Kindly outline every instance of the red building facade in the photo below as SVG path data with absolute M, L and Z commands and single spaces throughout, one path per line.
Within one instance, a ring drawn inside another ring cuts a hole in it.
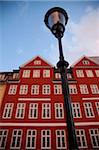
M 68 149 L 68 139 L 66 123 L 66 115 L 64 111 L 64 102 L 62 92 L 61 80 L 59 71 L 45 60 L 38 56 L 21 66 L 19 70 L 14 71 L 11 73 L 7 73 L 6 80 L 7 85 L 1 108 L 0 113 L 0 149 L 10 150 L 11 149 L 18 149 L 22 150 L 29 149 L 37 149 L 35 150 L 48 149 L 54 150 L 58 149 L 60 150 L 63 149 Z M 73 114 L 76 130 L 77 140 L 79 149 L 85 149 L 90 150 L 95 149 L 99 149 L 99 57 L 88 57 L 84 56 L 69 68 L 67 76 L 69 84 L 69 88 L 71 97 Z M 0 83 L 5 82 L 5 80 L 1 78 Z M 6 73 L 1 73 L 1 75 L 6 74 Z

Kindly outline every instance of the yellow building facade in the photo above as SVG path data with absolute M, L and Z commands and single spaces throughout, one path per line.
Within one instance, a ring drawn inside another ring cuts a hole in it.
M 0 108 L 1 106 L 2 102 L 6 88 L 6 83 L 1 83 L 0 86 Z

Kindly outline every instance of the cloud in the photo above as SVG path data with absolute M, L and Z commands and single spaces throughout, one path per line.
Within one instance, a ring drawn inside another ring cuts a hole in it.
M 70 58 L 69 62 L 73 63 L 72 61 L 76 60 L 78 55 L 78 58 L 82 56 L 82 55 L 91 56 L 99 56 L 99 16 L 99 8 L 95 9 L 94 9 L 91 7 L 89 5 L 85 11 L 85 15 L 83 15 L 78 23 L 76 23 L 72 20 L 68 25 L 66 30 L 69 32 L 64 34 L 66 35 L 64 36 L 63 41 L 63 46 L 65 51 L 64 52 L 64 53 L 67 58 Z M 68 37 L 66 34 L 70 35 Z

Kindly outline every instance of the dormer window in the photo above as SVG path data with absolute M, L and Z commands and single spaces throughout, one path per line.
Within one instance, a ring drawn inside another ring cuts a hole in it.
M 34 63 L 36 65 L 41 65 L 41 61 L 39 60 L 35 60 Z
M 72 78 L 72 75 L 69 73 L 67 73 L 67 77 L 68 79 Z
M 61 77 L 60 73 L 55 73 L 55 77 L 56 79 L 60 79 Z
M 4 80 L 5 76 L 5 74 L 0 74 L 0 80 Z
M 13 79 L 18 79 L 19 77 L 19 73 L 14 73 L 13 75 Z
M 81 62 L 85 65 L 88 65 L 89 63 L 89 61 L 88 60 L 84 60 Z

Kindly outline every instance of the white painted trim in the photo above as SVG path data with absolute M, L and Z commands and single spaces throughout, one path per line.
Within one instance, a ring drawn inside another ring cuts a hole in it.
M 37 134 L 37 130 L 33 129 L 29 129 L 27 130 L 26 141 L 26 149 L 36 149 L 36 144 Z M 29 131 L 32 131 L 30 132 L 35 131 L 35 134 L 34 135 L 32 134 L 29 135 L 29 133 L 28 135 Z M 30 147 L 28 147 L 28 137 L 30 137 Z M 32 139 L 34 136 L 34 147 L 32 144 Z
M 51 104 L 49 103 L 42 103 L 42 119 L 51 119 Z M 45 116 L 43 116 L 43 115 L 45 111 Z M 49 116 L 47 116 L 48 114 L 49 112 Z
M 8 80 L 7 83 L 20 83 L 20 80 L 17 80 L 16 82 L 15 78 L 13 81 Z
M 22 137 L 23 131 L 22 129 L 14 129 L 12 133 L 11 141 L 10 145 L 10 149 L 17 149 L 21 148 Z M 20 141 L 19 146 L 20 147 L 16 147 L 18 140 L 18 136 L 20 139 L 19 143 Z M 13 140 L 15 140 L 14 143 L 15 141 L 15 146 L 12 146 Z M 18 135 L 18 131 L 21 131 L 21 135 Z M 15 136 L 14 131 L 17 131 L 17 134 Z M 12 138 L 15 137 L 15 139 Z
M 75 68 L 91 68 L 89 69 L 95 68 L 99 68 L 99 66 L 75 66 Z
M 69 81 L 68 79 L 68 83 L 77 83 L 77 81 L 73 81 L 71 78 Z M 54 83 L 62 83 L 62 81 L 60 81 L 61 79 L 60 80 L 52 81 Z M 71 81 L 70 82 L 70 80 L 71 80 Z
M 99 97 L 91 97 L 89 98 L 82 98 L 82 100 L 99 100 Z
M 90 136 L 93 149 L 94 148 L 99 148 L 98 141 L 98 139 L 96 138 L 99 134 L 99 132 L 98 128 L 93 128 L 93 129 L 89 129 Z M 93 130 L 94 133 L 92 135 L 91 130 Z M 94 146 L 94 141 L 95 139 L 95 144 Z M 94 136 L 94 140 L 92 137 Z M 97 132 L 97 133 L 96 134 L 96 132 Z
M 95 125 L 99 125 L 99 122 L 78 122 L 74 124 L 77 126 L 86 126 Z
M 17 103 L 17 106 L 15 118 L 20 119 L 24 119 L 25 113 L 26 103 Z M 20 116 L 17 116 L 18 115 Z M 21 117 L 21 115 L 22 115 L 22 116 Z
M 47 130 L 45 129 L 41 131 L 41 149 L 45 150 L 44 149 L 47 150 L 47 149 L 51 149 L 51 130 Z M 43 142 L 46 145 L 43 147 Z M 45 134 L 43 134 L 43 131 L 45 131 Z M 44 139 L 45 136 L 45 141 L 42 140 Z M 49 131 L 49 134 L 46 133 Z M 48 143 L 49 142 L 49 144 Z M 48 141 L 49 140 L 49 141 Z M 49 146 L 48 146 L 49 145 Z
M 30 68 L 47 68 L 48 69 L 52 68 L 50 66 L 26 66 L 26 67 L 24 67 L 24 69 L 30 69 Z M 23 67 L 21 67 L 22 69 Z M 54 67 L 52 66 L 52 67 Z
M 84 149 L 84 148 L 88 148 L 86 139 L 85 130 L 83 129 L 78 129 L 77 128 L 76 133 L 77 138 L 80 138 L 80 143 L 79 148 Z M 84 143 L 85 141 L 85 145 Z
M 1 127 L 6 126 L 16 126 L 14 127 L 19 126 L 35 126 L 39 127 L 48 126 L 46 127 L 50 126 L 48 127 L 53 126 L 67 126 L 66 123 L 0 123 L 0 126 L 3 126 Z M 99 122 L 77 122 L 76 121 L 75 126 L 88 126 L 95 125 L 99 125 Z
M 23 101 L 51 101 L 51 98 L 18 98 L 18 100 Z
M 0 129 L 1 133 L 2 131 L 3 133 L 0 137 L 0 149 L 4 150 L 6 146 L 8 134 L 8 129 Z M 4 137 L 5 137 L 4 145 L 2 145 Z M 4 132 L 7 131 L 7 133 L 5 135 Z
M 55 132 L 56 134 L 56 145 L 57 149 L 66 149 L 67 148 L 66 139 L 66 134 L 65 130 L 56 130 Z M 64 138 L 64 142 L 65 146 L 63 146 L 62 142 L 63 140 L 62 139 Z M 61 134 L 58 135 L 57 131 Z M 64 133 L 64 134 L 61 133 L 65 132 Z M 58 146 L 59 143 L 60 146 Z M 60 139 L 59 141 L 57 140 Z

